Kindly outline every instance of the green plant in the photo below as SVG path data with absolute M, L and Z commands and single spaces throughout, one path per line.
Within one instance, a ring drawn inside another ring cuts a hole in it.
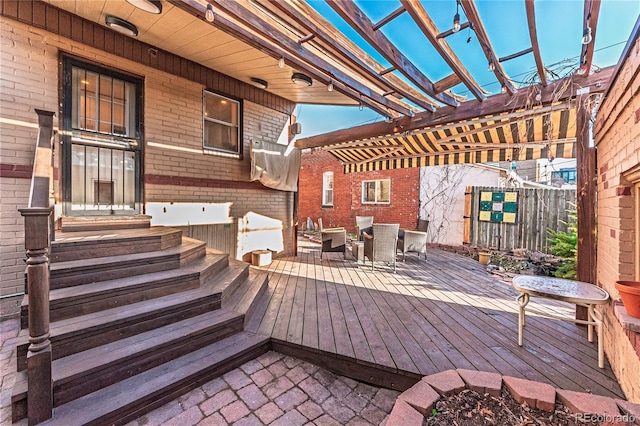
M 576 279 L 577 263 L 576 259 L 577 247 L 577 212 L 574 205 L 571 206 L 575 208 L 568 211 L 569 222 L 564 222 L 567 226 L 568 232 L 548 230 L 550 237 L 550 248 L 553 254 L 562 258 L 564 258 L 552 275 L 560 278 Z

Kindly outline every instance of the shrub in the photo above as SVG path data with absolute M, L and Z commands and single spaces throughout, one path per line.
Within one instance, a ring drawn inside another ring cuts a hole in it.
M 568 228 L 568 232 L 548 230 L 550 237 L 550 248 L 553 254 L 563 258 L 558 267 L 553 273 L 554 276 L 561 278 L 572 279 L 576 279 L 577 263 L 576 255 L 577 251 L 577 211 L 575 209 L 569 210 L 569 221 L 565 222 Z

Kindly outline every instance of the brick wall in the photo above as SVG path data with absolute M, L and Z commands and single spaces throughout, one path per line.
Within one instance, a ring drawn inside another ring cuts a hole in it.
M 194 82 L 85 45 L 46 31 L 0 16 L 1 55 L 0 86 L 0 116 L 4 119 L 0 124 L 0 181 L 2 193 L 0 259 L 2 270 L 0 274 L 0 295 L 23 292 L 24 252 L 24 236 L 21 218 L 16 209 L 27 204 L 30 171 L 37 134 L 35 108 L 56 111 L 54 126 L 58 126 L 59 52 L 63 51 L 96 63 L 144 77 L 145 143 L 153 142 L 198 150 L 202 148 L 202 85 Z M 241 160 L 146 146 L 145 151 L 145 174 L 170 180 L 167 184 L 158 179 L 145 186 L 145 201 L 182 201 L 233 202 L 231 214 L 239 218 L 253 211 L 282 221 L 285 252 L 291 252 L 292 229 L 291 224 L 293 194 L 268 189 L 259 184 L 249 182 L 249 139 L 276 141 L 290 116 L 256 103 L 245 101 L 243 105 L 243 130 L 244 156 Z M 2 316 L 17 313 L 18 298 L 2 299 Z M 192 183 L 198 179 L 218 184 L 201 187 Z M 191 178 L 188 185 L 182 185 L 176 177 Z M 209 87 L 214 93 L 217 87 Z
M 617 280 L 640 280 L 640 276 L 635 276 L 635 266 L 640 261 L 635 247 L 635 222 L 640 216 L 640 212 L 635 211 L 637 192 L 633 190 L 633 184 L 625 176 L 640 165 L 640 93 L 638 89 L 640 82 L 640 39 L 636 39 L 606 99 L 601 106 L 597 115 L 594 134 L 597 147 L 598 185 L 597 282 L 610 293 L 614 300 L 619 297 L 614 285 Z M 640 334 L 624 328 L 616 316 L 611 304 L 605 308 L 605 352 L 628 399 L 640 403 L 640 383 L 638 372 L 640 368 Z
M 419 168 L 344 174 L 342 164 L 328 152 L 320 150 L 303 153 L 300 178 L 299 215 L 301 224 L 309 217 L 315 222 L 321 217 L 325 227 L 343 226 L 351 233 L 356 233 L 355 216 L 373 216 L 376 223 L 399 223 L 401 228 L 410 229 L 416 229 L 419 209 Z M 376 179 L 390 179 L 390 204 L 362 204 L 362 181 Z M 322 207 L 322 195 L 323 175 L 324 171 L 333 171 L 334 179 L 334 207 Z

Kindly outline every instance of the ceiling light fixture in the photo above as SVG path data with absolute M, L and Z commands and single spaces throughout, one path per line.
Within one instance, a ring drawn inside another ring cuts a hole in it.
M 330 80 L 329 85 L 328 83 L 327 90 L 328 92 L 332 92 L 334 90 L 334 86 L 332 80 Z
M 306 86 L 308 87 L 312 85 L 312 78 L 302 73 L 297 72 L 292 74 L 291 79 L 294 84 L 302 86 Z
M 214 22 L 215 18 L 215 16 L 213 6 L 211 3 L 208 3 L 206 8 L 205 17 L 207 21 L 211 23 Z
M 456 14 L 454 15 L 453 22 L 452 31 L 455 33 L 459 31 L 461 27 L 460 24 L 459 4 L 459 0 L 456 0 Z
M 285 62 L 284 55 L 283 57 L 282 55 L 278 61 L 278 67 L 280 68 L 284 68 L 285 66 Z
M 265 80 L 259 78 L 253 77 L 250 78 L 250 79 L 253 85 L 259 88 L 263 89 L 267 89 L 268 87 L 268 82 Z
M 584 29 L 583 33 L 582 42 L 583 45 L 588 45 L 592 40 L 592 31 L 589 25 Z
M 162 13 L 162 3 L 158 0 L 126 0 L 127 2 L 136 7 L 149 13 L 158 14 Z
M 105 22 L 107 26 L 116 31 L 122 34 L 134 37 L 138 35 L 138 31 L 137 27 L 133 24 L 127 21 L 112 15 L 107 15 L 105 18 Z

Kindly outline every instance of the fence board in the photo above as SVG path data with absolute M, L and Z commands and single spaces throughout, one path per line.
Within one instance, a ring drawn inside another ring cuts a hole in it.
M 471 193 L 470 226 L 470 243 L 480 247 L 507 250 L 522 248 L 545 253 L 549 253 L 548 230 L 567 231 L 566 223 L 569 219 L 569 211 L 575 203 L 576 191 L 559 189 L 517 188 L 471 187 L 466 191 Z M 518 207 L 516 223 L 514 224 L 479 221 L 480 191 L 514 191 L 518 193 Z

